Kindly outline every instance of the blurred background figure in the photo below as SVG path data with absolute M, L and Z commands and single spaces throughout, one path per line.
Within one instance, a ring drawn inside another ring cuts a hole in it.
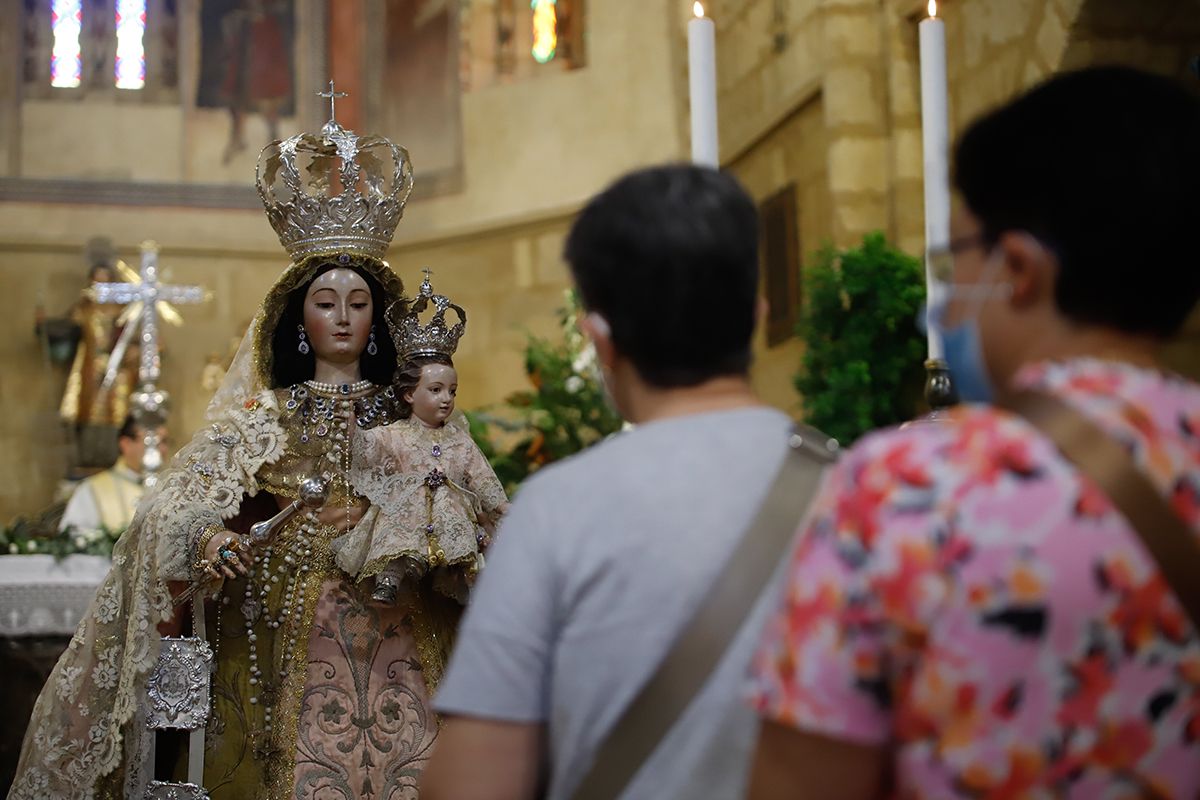
M 120 455 L 117 461 L 109 468 L 85 479 L 76 487 L 67 504 L 60 525 L 61 530 L 71 529 L 87 537 L 103 530 L 111 534 L 124 530 L 129 524 L 143 492 L 142 479 L 142 463 L 145 450 L 144 439 L 145 432 L 129 415 L 118 432 L 117 445 Z M 160 428 L 158 434 L 164 459 L 168 454 L 169 445 L 166 428 Z

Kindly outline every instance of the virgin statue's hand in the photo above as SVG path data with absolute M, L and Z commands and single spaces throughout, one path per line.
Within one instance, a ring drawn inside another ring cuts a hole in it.
M 252 563 L 249 541 L 239 534 L 227 530 L 213 536 L 206 546 L 204 556 L 209 562 L 208 572 L 212 577 L 220 579 L 231 578 L 247 574 L 247 569 Z M 222 549 L 234 550 L 233 556 L 222 559 Z
M 351 505 L 333 505 L 323 506 L 317 513 L 317 520 L 322 524 L 334 527 L 339 534 L 347 531 L 358 523 L 369 506 L 369 502 L 364 498 Z

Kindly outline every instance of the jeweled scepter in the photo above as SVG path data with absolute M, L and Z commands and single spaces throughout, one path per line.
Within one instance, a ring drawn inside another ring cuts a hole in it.
M 253 546 L 267 541 L 288 521 L 303 509 L 318 509 L 327 502 L 330 492 L 329 482 L 320 477 L 310 477 L 300 483 L 297 499 L 268 519 L 257 523 L 250 528 L 249 535 Z M 193 598 L 196 594 L 211 584 L 211 577 L 200 577 L 173 601 L 176 607 Z M 222 562 L 236 558 L 239 548 L 229 548 L 220 550 L 223 555 Z

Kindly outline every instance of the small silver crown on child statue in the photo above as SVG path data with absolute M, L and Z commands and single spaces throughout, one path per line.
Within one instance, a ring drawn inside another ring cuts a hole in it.
M 347 96 L 346 92 L 335 92 L 332 80 L 327 91 L 316 94 L 330 100 L 330 118 L 319 134 L 303 133 L 267 145 L 260 154 L 255 183 L 270 223 L 295 264 L 310 256 L 337 253 L 355 254 L 383 260 L 413 187 L 413 173 L 408 152 L 383 136 L 359 135 L 342 127 L 335 119 L 335 98 Z
M 425 277 L 420 287 L 418 297 L 405 308 L 403 302 L 395 304 L 389 308 L 386 315 L 387 323 L 401 361 L 427 356 L 439 356 L 450 357 L 454 354 L 465 331 L 467 318 L 464 310 L 443 295 L 434 294 L 430 280 L 431 271 L 424 268 Z M 432 306 L 435 311 L 427 324 L 421 325 L 420 316 Z M 452 325 L 447 323 L 446 314 L 451 309 L 458 315 L 458 321 Z

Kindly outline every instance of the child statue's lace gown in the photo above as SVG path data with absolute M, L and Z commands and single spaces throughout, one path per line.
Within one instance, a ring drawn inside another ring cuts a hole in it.
M 467 432 L 452 419 L 439 427 L 430 427 L 415 415 L 392 424 L 358 432 L 352 476 L 355 483 L 373 502 L 363 522 L 336 542 L 337 565 L 359 580 L 376 577 L 375 600 L 394 603 L 397 591 L 406 576 L 416 578 L 430 572 L 434 588 L 465 603 L 467 591 L 483 562 L 482 552 L 490 540 L 496 524 L 509 505 L 504 489 L 481 451 Z

